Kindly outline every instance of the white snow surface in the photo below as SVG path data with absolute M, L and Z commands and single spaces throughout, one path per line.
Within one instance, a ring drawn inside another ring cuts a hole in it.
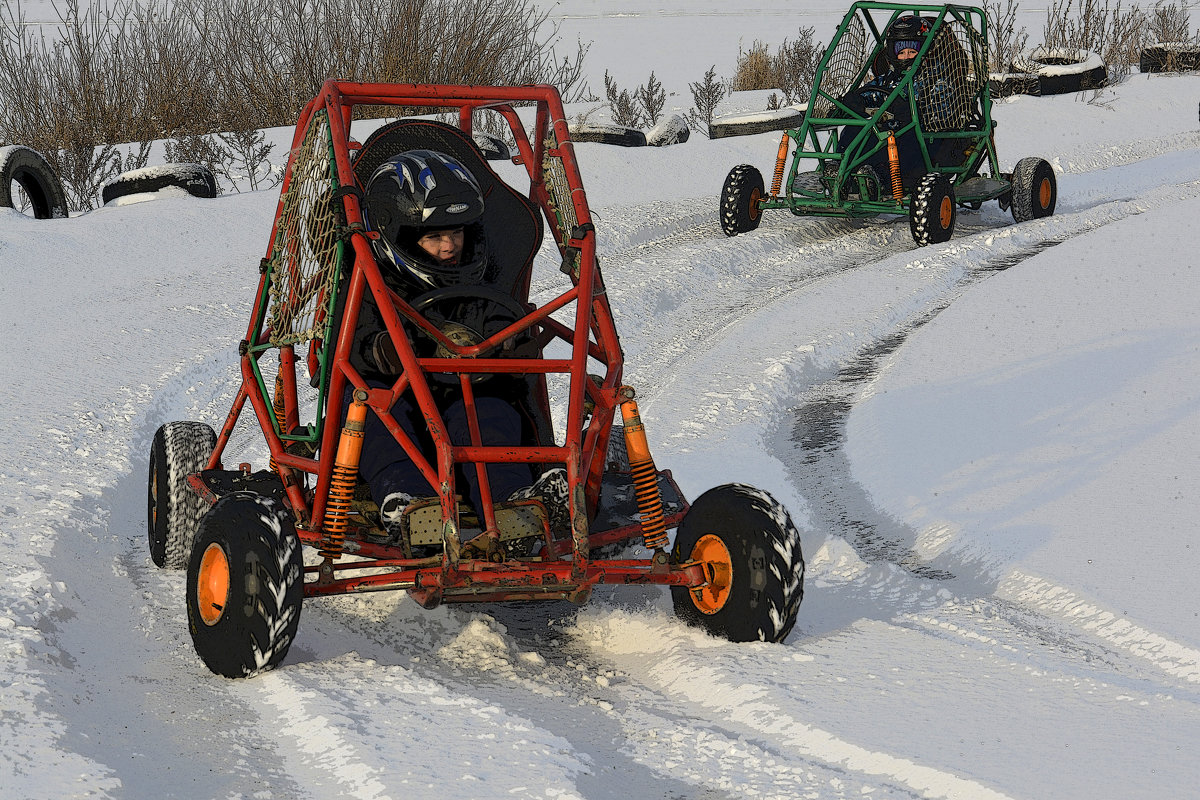
M 586 606 L 505 604 L 423 609 L 401 592 L 306 601 L 297 640 L 279 670 L 241 682 L 212 676 L 194 654 L 185 621 L 183 574 L 155 568 L 146 554 L 146 460 L 153 431 L 166 420 L 197 419 L 218 427 L 237 388 L 237 341 L 243 337 L 278 195 L 274 190 L 201 199 L 169 193 L 67 219 L 38 221 L 0 208 L 0 324 L 4 329 L 0 501 L 0 797 L 27 800 L 71 798 L 856 798 L 1191 798 L 1200 779 L 1200 624 L 1195 597 L 1200 509 L 1200 265 L 1194 221 L 1200 216 L 1200 75 L 1137 75 L 1099 94 L 1009 98 L 994 105 L 1002 168 L 1035 154 L 1054 163 L 1060 192 L 1055 216 L 1017 225 L 993 203 L 961 213 L 951 242 L 916 249 L 903 218 L 840 222 L 767 213 L 759 230 L 727 240 L 717 222 L 716 196 L 730 167 L 751 162 L 769 176 L 778 142 L 776 133 L 641 149 L 577 144 L 619 332 L 658 466 L 671 469 L 690 499 L 716 484 L 750 482 L 784 502 L 800 529 L 809 567 L 798 625 L 783 644 L 728 644 L 678 623 L 663 588 L 602 588 Z M 703 29 L 704 15 L 670 16 L 675 2 L 637 19 L 682 36 Z M 548 248 L 536 263 L 535 300 L 560 276 Z M 261 467 L 263 449 L 250 439 L 237 444 Z

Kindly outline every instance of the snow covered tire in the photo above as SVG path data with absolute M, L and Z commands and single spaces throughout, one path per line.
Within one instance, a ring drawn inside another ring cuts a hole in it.
M 618 125 L 606 125 L 587 124 L 569 127 L 570 138 L 575 142 L 590 142 L 629 147 L 640 147 L 648 145 L 645 133 L 637 129 Z
M 989 76 L 989 90 L 992 98 L 1002 98 L 1017 95 L 1040 95 L 1040 90 L 1038 76 L 1027 73 L 994 73 Z
M 486 160 L 493 161 L 511 161 L 511 151 L 506 141 L 494 135 L 482 133 L 473 134 L 473 139 L 476 145 L 480 150 Z
M 173 163 L 129 171 L 121 174 L 107 182 L 102 189 L 102 202 L 106 204 L 119 198 L 135 194 L 159 191 L 170 186 L 181 187 L 193 196 L 203 198 L 215 198 L 217 193 L 216 181 L 212 172 L 202 164 L 194 163 Z
M 171 422 L 160 427 L 154 437 L 150 451 L 147 497 L 148 513 L 147 522 L 150 557 L 157 566 L 169 569 L 181 569 L 187 566 L 193 541 L 201 519 L 208 509 L 208 503 L 193 491 L 187 481 L 187 476 L 204 469 L 216 443 L 216 434 L 210 426 L 196 422 Z
M 1159 43 L 1141 51 L 1139 62 L 1140 73 L 1176 72 L 1200 70 L 1200 46 L 1187 43 Z
M 720 199 L 720 221 L 723 232 L 730 237 L 756 229 L 761 221 L 761 209 L 758 204 L 765 194 L 763 178 L 759 170 L 752 165 L 742 164 L 733 168 L 727 176 L 722 189 Z
M 1048 95 L 1068 93 L 1103 87 L 1107 82 L 1108 76 L 1107 69 L 1099 55 L 1088 51 L 1069 48 L 1050 48 L 1042 46 L 1020 55 L 1012 63 L 1013 71 L 1038 75 L 1038 95 Z
M 713 119 L 708 128 L 709 139 L 714 139 L 763 133 L 793 128 L 797 128 L 802 124 L 805 112 L 794 108 L 786 108 L 773 111 L 731 114 Z
M 280 501 L 248 492 L 237 492 L 221 498 L 204 518 L 199 529 L 188 568 L 186 598 L 189 628 L 197 654 L 212 672 L 230 678 L 249 677 L 277 666 L 284 659 L 298 628 L 304 588 L 301 546 L 290 514 Z
M 671 587 L 674 613 L 687 624 L 704 628 L 708 633 L 736 642 L 755 641 L 782 642 L 794 626 L 803 597 L 804 562 L 799 534 L 786 510 L 769 493 L 741 484 L 727 484 L 710 489 L 699 497 L 686 514 L 678 530 L 672 552 L 674 564 L 698 559 L 713 563 L 711 583 L 698 588 Z
M 909 210 L 910 232 L 915 242 L 920 246 L 939 243 L 947 241 L 952 237 L 957 215 L 954 191 L 950 181 L 944 176 L 938 173 L 927 173 L 921 177 L 913 191 Z
M 1033 219 L 1051 216 L 1055 210 L 1057 195 L 1056 177 L 1050 164 L 1041 158 L 1030 157 L 1019 160 L 1012 175 L 1011 210 L 1015 222 L 1019 223 Z
M 0 147 L 0 207 L 16 208 L 13 187 L 16 183 L 28 199 L 35 219 L 65 218 L 69 215 L 65 192 L 61 182 L 42 154 L 30 148 L 22 146 Z

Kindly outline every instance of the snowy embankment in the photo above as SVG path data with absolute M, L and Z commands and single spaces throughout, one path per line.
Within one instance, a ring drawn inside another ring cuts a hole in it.
M 69 220 L 35 221 L 0 211 L 2 294 L 5 435 L 0 438 L 0 555 L 9 571 L 0 588 L 0 784 L 5 798 L 354 798 L 449 797 L 1064 798 L 1188 796 L 1197 781 L 1188 753 L 1200 737 L 1194 604 L 1187 580 L 1199 565 L 1188 537 L 1196 516 L 1197 361 L 1195 220 L 1200 192 L 1199 77 L 1137 77 L 1098 98 L 1020 98 L 996 106 L 1002 163 L 1041 154 L 1059 167 L 1058 215 L 1016 227 L 994 204 L 962 215 L 953 241 L 916 250 L 903 219 L 852 223 L 769 216 L 755 233 L 726 240 L 716 224 L 715 197 L 728 167 L 748 161 L 768 170 L 778 139 L 771 135 L 638 149 L 579 146 L 609 294 L 656 457 L 692 497 L 714 484 L 744 480 L 776 493 L 802 525 L 811 570 L 799 624 L 784 645 L 728 645 L 676 623 L 665 591 L 637 586 L 599 591 L 587 606 L 466 606 L 425 611 L 401 593 L 306 602 L 297 640 L 280 670 L 247 682 L 215 679 L 193 654 L 184 616 L 182 574 L 154 569 L 145 550 L 145 457 L 154 428 L 171 418 L 221 422 L 237 384 L 236 357 L 277 197 L 274 192 L 115 205 Z M 548 250 L 538 261 L 534 297 L 560 274 Z

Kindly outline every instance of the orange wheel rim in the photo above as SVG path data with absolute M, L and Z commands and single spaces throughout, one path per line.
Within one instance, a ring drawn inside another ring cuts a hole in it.
M 150 510 L 151 524 L 157 527 L 157 516 L 158 484 L 159 478 L 156 470 L 153 478 L 150 482 Z
M 950 227 L 953 217 L 954 206 L 952 200 L 947 196 L 942 199 L 939 210 L 941 228 L 944 230 Z
M 1051 201 L 1052 191 L 1051 181 L 1045 177 L 1041 182 L 1039 188 L 1039 204 L 1042 209 L 1048 208 Z
M 751 220 L 755 220 L 758 218 L 760 213 L 759 204 L 761 197 L 761 192 L 757 187 L 751 190 L 749 201 L 748 215 Z
M 214 625 L 220 620 L 227 605 L 230 585 L 230 570 L 228 558 L 223 548 L 213 542 L 206 549 L 202 557 L 197 580 L 197 603 L 200 616 L 206 625 Z
M 732 560 L 728 549 L 723 541 L 716 535 L 709 534 L 700 538 L 693 547 L 690 560 L 702 563 L 708 580 L 706 584 L 692 588 L 690 592 L 693 603 L 698 610 L 705 614 L 715 614 L 723 608 L 728 600 L 732 585 Z

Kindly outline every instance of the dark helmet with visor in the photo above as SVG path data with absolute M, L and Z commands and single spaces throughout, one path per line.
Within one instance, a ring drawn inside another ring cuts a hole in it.
M 483 195 L 478 181 L 458 160 L 445 154 L 427 150 L 410 150 L 384 161 L 372 174 L 367 184 L 364 220 L 368 229 L 379 235 L 371 240 L 375 255 L 381 266 L 393 266 L 409 289 L 424 291 L 451 285 L 479 283 L 487 266 L 481 221 L 484 209 Z M 442 262 L 420 247 L 418 240 L 428 232 L 459 229 L 464 231 L 463 253 L 455 262 Z
M 926 37 L 932 26 L 928 19 L 916 16 L 904 16 L 896 19 L 888 28 L 885 44 L 885 54 L 890 64 L 895 68 L 902 69 L 907 67 L 912 61 L 901 61 L 898 54 L 906 49 L 920 50 L 924 43 Z

